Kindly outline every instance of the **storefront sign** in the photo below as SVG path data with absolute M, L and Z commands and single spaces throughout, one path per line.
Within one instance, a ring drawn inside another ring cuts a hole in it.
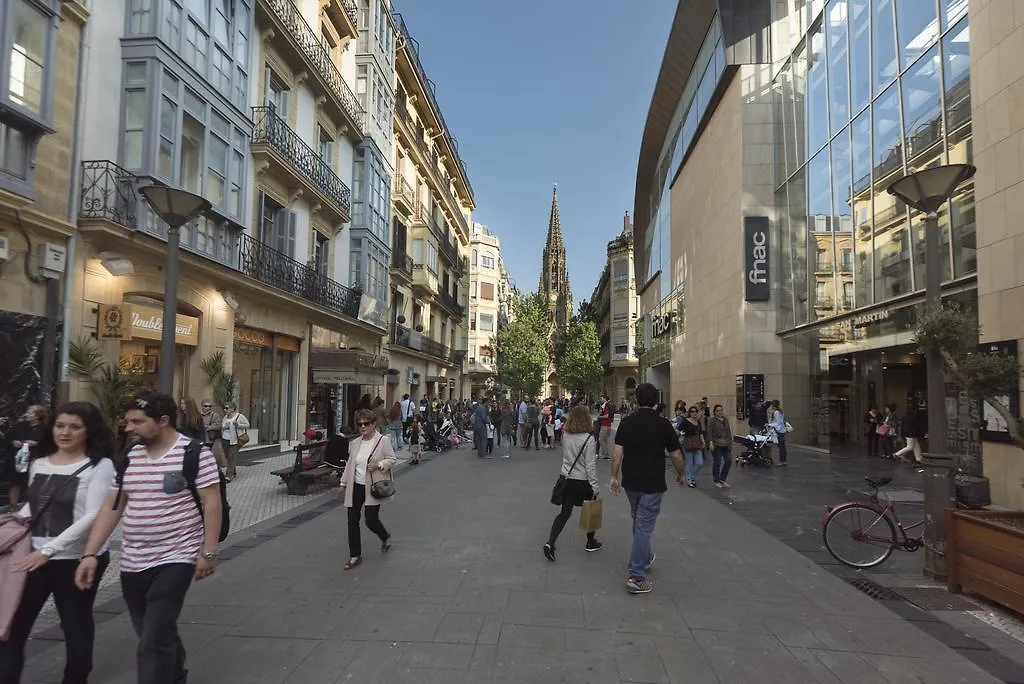
M 385 303 L 364 293 L 361 296 L 358 317 L 362 321 L 379 328 L 387 330 L 389 326 L 389 321 L 388 310 Z
M 745 374 L 735 376 L 737 408 L 737 418 L 745 418 L 749 416 L 753 407 L 764 402 L 765 398 L 764 387 L 764 374 Z
M 282 351 L 295 352 L 300 351 L 301 340 L 293 337 L 262 330 L 247 327 L 236 324 L 234 328 L 233 337 L 235 342 L 266 348 L 273 348 L 276 339 L 277 348 Z
M 312 370 L 313 384 L 356 385 L 379 385 L 383 384 L 383 375 L 364 372 L 339 369 Z
M 885 321 L 890 318 L 890 310 L 886 309 L 886 310 L 875 312 L 854 317 L 852 320 L 852 328 L 864 328 L 869 326 L 874 323 Z
M 767 217 L 761 216 L 749 216 L 744 218 L 744 226 L 745 238 L 744 244 L 745 256 L 745 301 L 770 301 L 770 289 L 769 222 Z
M 135 304 L 130 306 L 131 338 L 137 338 L 155 340 L 161 340 L 163 325 L 163 314 L 161 310 Z M 199 318 L 185 315 L 177 314 L 175 328 L 175 343 L 181 345 L 198 346 Z
M 131 304 L 99 304 L 97 314 L 97 338 L 103 340 L 131 340 Z

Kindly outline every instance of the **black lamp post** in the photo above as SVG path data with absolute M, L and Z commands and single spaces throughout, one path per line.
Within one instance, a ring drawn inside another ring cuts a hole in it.
M 196 194 L 180 189 L 157 185 L 140 188 L 141 193 L 155 213 L 168 225 L 165 264 L 164 300 L 159 371 L 159 387 L 161 392 L 173 395 L 173 381 L 174 377 L 177 303 L 177 288 L 179 273 L 179 254 L 180 228 L 212 208 L 211 202 Z
M 928 452 L 924 455 L 925 477 L 925 573 L 936 578 L 946 578 L 945 557 L 936 551 L 945 548 L 945 511 L 954 496 L 950 476 L 955 460 L 948 453 L 943 361 L 939 350 L 929 349 L 927 354 Z M 903 177 L 889 185 L 888 192 L 925 215 L 926 307 L 929 312 L 937 311 L 941 306 L 941 284 L 942 272 L 939 253 L 938 211 L 950 198 L 960 184 L 973 177 L 977 169 L 972 165 L 954 164 L 929 168 Z

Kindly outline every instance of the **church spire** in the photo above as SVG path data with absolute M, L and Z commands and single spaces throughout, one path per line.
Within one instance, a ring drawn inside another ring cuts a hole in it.
M 552 200 L 549 219 L 549 223 L 547 235 L 546 246 L 549 250 L 554 249 L 558 250 L 564 248 L 563 238 L 560 225 L 560 221 L 557 192 L 557 183 L 554 183 Z
M 572 317 L 572 298 L 567 267 L 566 250 L 560 224 L 556 182 L 553 189 L 547 236 L 543 252 L 539 288 L 539 292 L 548 304 L 556 332 L 561 332 Z

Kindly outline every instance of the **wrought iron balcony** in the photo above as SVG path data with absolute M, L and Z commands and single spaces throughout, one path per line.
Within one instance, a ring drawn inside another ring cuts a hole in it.
M 312 66 L 345 113 L 355 125 L 357 137 L 362 137 L 365 129 L 365 111 L 357 98 L 343 78 L 320 39 L 318 33 L 314 32 L 294 3 L 289 0 L 260 0 L 260 5 L 267 9 L 278 21 L 298 47 L 302 55 Z M 354 15 L 356 11 L 353 0 L 343 0 L 345 11 L 352 17 L 353 25 L 358 25 Z
M 257 106 L 252 108 L 253 114 L 252 146 L 266 145 L 272 148 L 293 165 L 294 169 L 308 180 L 318 192 L 322 194 L 335 205 L 345 222 L 350 221 L 351 190 L 334 172 L 328 163 L 309 147 L 275 112 L 271 106 Z
M 454 296 L 442 290 L 434 299 L 439 305 L 450 313 L 454 318 L 461 319 L 465 312 L 463 307 Z
M 136 177 L 124 168 L 110 161 L 104 160 L 82 161 L 82 182 L 79 213 L 81 218 L 106 220 L 128 227 L 135 228 L 139 199 L 136 189 Z
M 404 203 L 406 209 L 411 212 L 415 210 L 416 204 L 416 199 L 415 192 L 412 186 L 408 181 L 401 177 L 396 177 L 394 185 L 394 198 L 397 205 L 399 202 Z
M 426 334 L 415 331 L 402 325 L 396 324 L 392 330 L 391 343 L 428 354 L 448 363 L 460 363 L 462 351 L 453 352 L 450 348 L 443 344 L 429 338 Z
M 263 243 L 243 233 L 239 240 L 239 271 L 261 282 L 309 301 L 328 309 L 352 318 L 358 318 L 361 292 L 345 286 Z
M 411 281 L 413 274 L 414 261 L 411 256 L 407 255 L 404 251 L 393 251 L 392 256 L 391 269 L 393 274 L 405 276 L 406 280 Z

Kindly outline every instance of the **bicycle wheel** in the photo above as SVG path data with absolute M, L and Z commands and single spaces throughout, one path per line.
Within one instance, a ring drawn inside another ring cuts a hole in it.
M 887 515 L 880 509 L 867 504 L 854 502 L 842 505 L 831 511 L 824 522 L 823 531 L 823 541 L 829 552 L 840 562 L 855 568 L 869 568 L 879 565 L 890 556 L 897 542 L 897 535 L 895 527 Z

